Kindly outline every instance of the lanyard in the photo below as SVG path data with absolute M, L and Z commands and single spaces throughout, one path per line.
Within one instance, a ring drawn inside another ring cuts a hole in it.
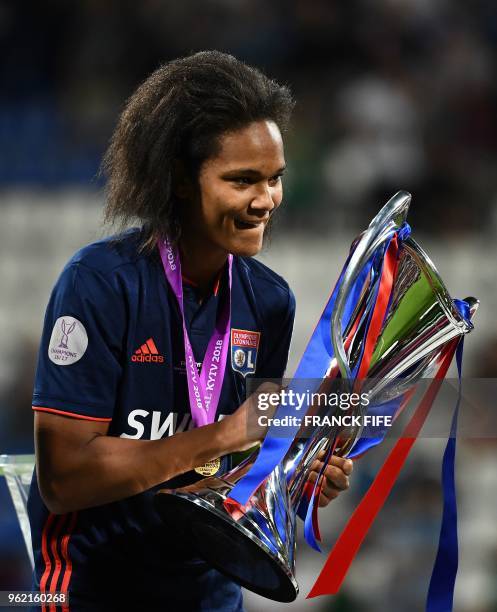
M 208 424 L 214 421 L 222 387 L 226 366 L 231 318 L 232 255 L 228 255 L 228 267 L 229 285 L 227 299 L 222 300 L 216 320 L 215 328 L 207 347 L 201 370 L 199 373 L 185 323 L 181 266 L 178 251 L 166 241 L 159 241 L 159 250 L 166 277 L 177 299 L 182 318 L 186 369 L 190 407 L 194 423 L 198 427 Z

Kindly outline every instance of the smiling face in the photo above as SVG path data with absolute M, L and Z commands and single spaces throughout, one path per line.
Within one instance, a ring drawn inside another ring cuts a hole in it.
M 219 152 L 201 165 L 198 179 L 199 195 L 186 207 L 182 221 L 183 235 L 202 244 L 203 248 L 236 255 L 249 256 L 257 254 L 262 247 L 264 231 L 270 217 L 282 200 L 282 176 L 285 166 L 282 137 L 277 125 L 271 121 L 258 121 L 236 131 L 223 134 L 219 139 Z

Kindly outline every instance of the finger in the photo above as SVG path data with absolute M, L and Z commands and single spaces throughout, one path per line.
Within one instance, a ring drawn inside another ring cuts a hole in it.
M 312 463 L 311 470 L 313 471 L 320 472 L 324 464 L 323 462 L 318 460 L 314 460 L 313 465 Z
M 341 468 L 347 475 L 351 474 L 353 470 L 353 461 L 349 459 L 335 455 L 332 455 L 329 461 L 329 465 L 334 465 Z M 315 461 L 319 461 L 322 466 L 322 461 L 321 461 L 324 457 L 327 451 L 323 450 L 318 453 Z M 314 470 L 314 464 L 313 467 Z
M 315 483 L 318 477 L 319 473 L 318 471 L 312 471 L 309 476 L 308 481 L 312 483 Z
M 312 471 L 309 476 L 308 481 L 308 482 L 315 483 L 319 475 L 319 471 Z M 320 480 L 320 484 L 322 485 L 327 482 L 326 475 L 322 473 Z M 329 485 L 333 487 L 333 483 Z
M 327 466 L 324 472 L 325 477 L 327 481 L 331 483 L 331 485 L 341 490 L 345 490 L 349 488 L 350 485 L 349 478 L 340 468 L 333 466 Z
M 335 486 L 331 483 L 325 479 L 322 485 L 322 491 L 327 497 L 335 499 L 339 494 L 343 492 L 344 489 Z
M 256 414 L 257 417 L 263 414 L 270 418 L 273 417 L 277 410 L 281 400 L 281 395 L 282 385 L 267 381 L 260 385 L 254 393 L 250 396 L 253 400 Z
M 345 474 L 341 468 L 334 466 L 330 465 L 325 468 L 323 474 L 325 478 L 326 478 L 336 485 L 339 489 L 344 489 L 349 487 L 349 480 L 347 474 Z M 312 471 L 310 472 L 309 479 L 311 482 L 315 482 L 318 475 L 322 472 L 323 462 L 315 462 L 312 467 Z
M 340 478 L 334 476 L 332 481 L 326 474 L 322 475 L 320 479 L 320 484 L 323 490 L 329 492 L 335 491 L 340 492 L 349 489 L 349 484 L 348 477 L 342 474 Z M 311 472 L 309 476 L 308 481 L 314 484 L 319 476 L 319 472 Z
M 323 507 L 327 506 L 330 502 L 338 497 L 339 493 L 340 492 L 336 490 L 337 489 L 325 492 L 323 489 L 321 492 L 318 505 L 319 507 Z
M 353 464 L 352 460 L 334 455 L 333 455 L 330 460 L 329 464 L 341 469 L 346 475 L 350 475 L 353 470 Z
M 332 500 L 337 498 L 341 491 L 341 489 L 337 488 L 332 484 L 325 478 L 321 477 L 321 484 L 322 488 L 320 494 L 319 503 L 319 507 L 323 507 L 329 504 Z M 312 472 L 309 478 L 310 483 L 315 483 L 319 473 Z

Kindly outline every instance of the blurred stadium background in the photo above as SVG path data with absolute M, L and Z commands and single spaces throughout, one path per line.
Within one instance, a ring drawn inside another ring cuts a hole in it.
M 349 243 L 390 195 L 402 187 L 415 195 L 409 218 L 417 239 L 431 255 L 454 297 L 477 296 L 482 300 L 475 331 L 466 344 L 466 376 L 497 377 L 496 273 L 497 199 L 497 8 L 493 0 L 352 0 L 344 3 L 331 0 L 214 0 L 76 1 L 16 2 L 0 1 L 0 288 L 0 453 L 33 453 L 30 401 L 38 340 L 49 293 L 63 265 L 76 249 L 106 232 L 101 226 L 102 186 L 97 176 L 100 159 L 123 103 L 140 81 L 162 62 L 193 51 L 214 48 L 230 52 L 290 85 L 298 102 L 291 132 L 287 137 L 288 174 L 285 180 L 285 203 L 262 259 L 287 279 L 297 295 L 298 312 L 288 373 L 292 372 L 345 257 Z M 297 568 L 303 594 L 287 609 L 359 612 L 422 611 L 435 553 L 441 514 L 439 476 L 444 440 L 419 440 L 400 480 L 357 559 L 339 597 L 304 600 L 325 559 L 300 545 Z M 454 609 L 458 612 L 497 611 L 496 446 L 492 441 L 460 441 L 458 451 L 461 557 Z M 30 567 L 5 481 L 0 478 L 0 590 L 30 588 Z M 387 450 L 385 444 L 357 464 L 350 492 L 320 514 L 325 550 L 329 549 Z M 271 602 L 247 593 L 247 611 L 277 609 Z

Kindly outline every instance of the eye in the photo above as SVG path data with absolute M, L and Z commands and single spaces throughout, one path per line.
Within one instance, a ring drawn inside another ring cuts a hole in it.
M 232 177 L 228 179 L 231 183 L 232 183 L 237 187 L 245 187 L 250 185 L 254 183 L 253 179 L 249 177 L 240 176 L 238 177 Z
M 269 184 L 272 186 L 276 185 L 279 181 L 280 182 L 283 175 L 281 174 L 279 174 L 274 176 L 269 179 Z

